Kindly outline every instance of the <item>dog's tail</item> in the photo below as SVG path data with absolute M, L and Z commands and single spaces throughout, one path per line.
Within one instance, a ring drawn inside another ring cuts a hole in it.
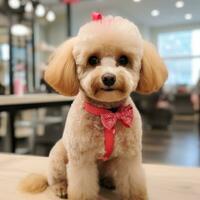
M 43 175 L 37 174 L 31 174 L 27 176 L 23 179 L 22 180 L 19 185 L 19 189 L 24 192 L 31 193 L 39 193 L 44 191 L 48 186 L 48 184 L 47 177 Z

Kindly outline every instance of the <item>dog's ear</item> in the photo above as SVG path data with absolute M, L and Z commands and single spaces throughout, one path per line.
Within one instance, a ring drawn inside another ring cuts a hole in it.
M 76 40 L 76 38 L 71 38 L 65 42 L 56 49 L 54 54 L 50 57 L 49 63 L 45 72 L 44 77 L 45 81 L 51 86 L 58 92 L 63 95 L 69 96 L 73 96 L 77 94 L 79 90 L 79 83 L 76 72 L 76 66 L 74 58 L 72 52 L 74 44 Z
M 167 68 L 166 67 L 162 59 L 159 55 L 157 51 L 154 46 L 150 43 L 146 41 L 144 41 L 144 51 L 141 65 L 140 79 L 137 88 L 137 92 L 144 93 L 151 93 L 156 91 L 160 89 L 163 85 L 168 76 Z

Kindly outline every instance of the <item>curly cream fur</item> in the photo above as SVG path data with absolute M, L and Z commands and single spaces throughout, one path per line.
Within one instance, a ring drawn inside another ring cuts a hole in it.
M 31 174 L 29 175 L 23 179 L 22 180 L 20 183 L 19 188 L 22 192 L 23 191 L 31 193 L 36 193 L 43 192 L 48 186 L 48 184 L 46 176 L 38 174 Z
M 151 44 L 143 41 L 141 36 L 136 26 L 129 21 L 120 17 L 116 17 L 108 16 L 97 22 L 89 22 L 80 29 L 78 36 L 64 43 L 54 55 L 45 74 L 46 81 L 59 92 L 66 95 L 77 94 L 68 114 L 63 136 L 56 144 L 51 151 L 49 158 L 48 183 L 59 197 L 67 197 L 71 200 L 95 200 L 99 199 L 99 177 L 109 177 L 113 179 L 117 190 L 122 200 L 148 200 L 144 172 L 142 166 L 142 157 L 141 153 L 142 145 L 142 125 L 140 115 L 132 100 L 129 96 L 131 92 L 136 91 L 144 93 L 154 92 L 162 86 L 167 77 L 167 71 L 159 55 Z M 122 104 L 125 106 L 130 104 L 133 107 L 134 119 L 130 128 L 126 128 L 118 121 L 116 127 L 115 145 L 112 155 L 108 161 L 99 160 L 99 157 L 105 154 L 104 144 L 103 129 L 99 116 L 92 115 L 84 110 L 83 105 L 86 100 L 99 107 L 110 108 L 117 107 Z M 107 91 L 105 86 L 102 82 L 101 76 L 106 73 L 113 73 L 116 77 L 116 82 L 112 87 L 112 91 Z M 92 55 L 97 55 L 100 61 L 96 67 L 88 65 L 88 58 Z M 125 66 L 118 65 L 117 60 L 120 55 L 126 55 L 129 60 L 128 64 Z M 35 181 L 35 191 L 41 191 L 47 183 L 43 181 Z M 24 190 L 33 191 L 26 187 Z

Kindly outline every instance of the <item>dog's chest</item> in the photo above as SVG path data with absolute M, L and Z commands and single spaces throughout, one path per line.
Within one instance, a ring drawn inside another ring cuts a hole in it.
M 114 142 L 113 151 L 111 157 L 115 157 L 125 153 L 129 153 L 133 154 L 135 143 L 136 142 L 133 127 L 127 128 L 119 121 L 118 120 L 115 126 L 115 133 L 113 138 Z M 85 130 L 88 131 L 90 139 L 90 143 L 89 145 L 93 146 L 96 152 L 98 158 L 99 155 L 100 157 L 105 154 L 105 140 L 106 140 L 104 132 L 105 131 L 100 119 L 100 117 L 96 116 L 92 116 L 88 115 L 86 119 L 86 123 Z

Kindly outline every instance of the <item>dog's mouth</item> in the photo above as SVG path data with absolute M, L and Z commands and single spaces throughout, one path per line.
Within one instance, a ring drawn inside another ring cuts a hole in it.
M 91 88 L 93 89 L 89 95 L 91 97 L 99 101 L 104 102 L 110 102 L 119 101 L 123 99 L 127 96 L 127 92 L 125 87 L 124 88 L 120 87 L 107 87 L 99 86 L 101 87 Z
M 100 92 L 102 92 L 106 94 L 106 93 L 109 94 L 110 93 L 111 94 L 116 92 L 120 93 L 124 93 L 126 91 L 124 89 L 120 88 L 106 87 L 102 87 L 100 88 L 95 90 L 94 93 L 95 95 Z
M 101 88 L 100 90 L 108 92 L 111 92 L 116 90 L 118 89 L 110 88 Z

